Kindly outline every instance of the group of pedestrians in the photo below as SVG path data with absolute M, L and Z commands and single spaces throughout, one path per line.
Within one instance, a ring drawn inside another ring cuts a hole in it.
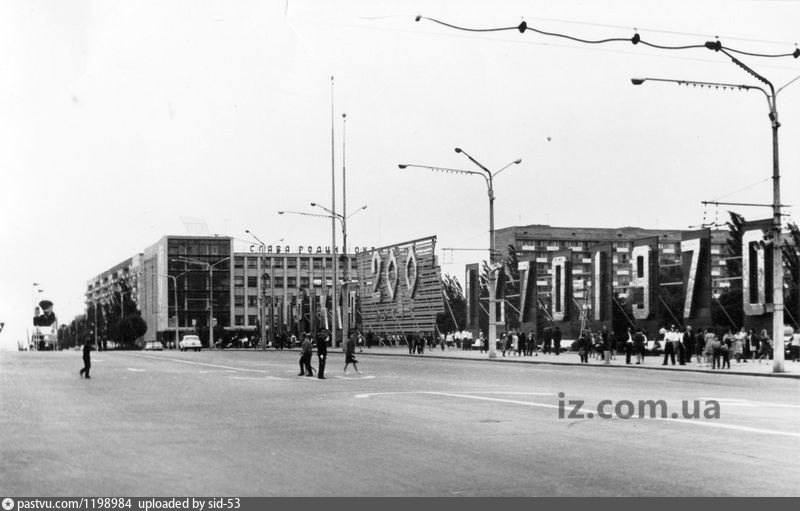
M 314 344 L 310 333 L 305 333 L 302 337 L 300 358 L 299 363 L 300 369 L 299 376 L 313 377 L 315 371 L 318 379 L 326 379 L 324 374 L 327 360 L 327 349 L 330 338 L 330 333 L 326 330 L 322 330 L 317 334 L 316 343 L 318 362 L 318 369 L 315 370 L 311 364 Z M 353 332 L 345 343 L 345 364 L 343 372 L 347 374 L 348 367 L 352 364 L 355 371 L 360 374 L 357 366 L 358 362 L 355 356 L 355 352 L 359 336 L 358 332 Z
M 544 328 L 540 338 L 533 329 L 526 333 L 520 329 L 512 329 L 505 333 L 501 333 L 499 337 L 501 344 L 502 354 L 505 358 L 507 352 L 511 356 L 538 356 L 539 352 L 546 354 L 554 353 L 556 355 L 560 355 L 561 349 L 562 332 L 558 326 L 552 328 L 548 326 Z M 485 349 L 483 346 L 480 351 L 488 351 L 488 344 Z

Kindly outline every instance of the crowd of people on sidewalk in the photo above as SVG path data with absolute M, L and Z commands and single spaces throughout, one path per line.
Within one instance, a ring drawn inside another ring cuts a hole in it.
M 622 335 L 609 331 L 606 326 L 596 330 L 584 329 L 568 349 L 578 352 L 581 363 L 589 363 L 590 358 L 609 364 L 624 353 L 625 364 L 644 364 L 646 356 L 663 357 L 661 365 L 692 365 L 714 369 L 730 369 L 732 359 L 737 365 L 760 362 L 773 358 L 774 343 L 767 330 L 756 331 L 742 328 L 735 332 L 732 328 L 725 329 L 701 328 L 696 331 L 690 325 L 680 330 L 673 324 L 659 330 L 655 340 L 648 340 L 648 334 L 641 328 L 628 327 Z M 536 356 L 553 353 L 558 356 L 564 350 L 562 346 L 562 333 L 558 326 L 553 327 L 547 326 L 538 334 L 533 330 L 526 332 L 519 329 L 511 329 L 498 335 L 498 348 L 504 356 Z M 422 346 L 439 346 L 442 351 L 455 349 L 489 351 L 488 341 L 481 330 L 475 339 L 470 331 L 440 333 L 430 345 L 432 337 L 421 334 L 417 337 Z M 790 342 L 790 356 L 792 361 L 800 363 L 800 331 L 795 331 Z M 424 353 L 423 347 L 411 349 L 415 341 L 409 341 L 409 353 Z

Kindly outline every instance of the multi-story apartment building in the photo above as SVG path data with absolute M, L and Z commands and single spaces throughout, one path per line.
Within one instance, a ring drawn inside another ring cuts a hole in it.
M 124 293 L 123 287 L 129 289 L 133 300 L 138 303 L 138 291 L 137 287 L 138 275 L 141 263 L 141 254 L 138 254 L 123 261 L 94 277 L 87 282 L 87 287 L 85 295 L 85 302 L 87 306 L 108 301 L 116 294 L 120 293 Z

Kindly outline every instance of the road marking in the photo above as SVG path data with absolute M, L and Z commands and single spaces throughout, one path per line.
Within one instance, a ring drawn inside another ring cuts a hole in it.
M 237 380 L 260 381 L 275 381 L 273 380 L 286 381 L 290 379 L 286 378 L 272 376 L 266 376 L 262 377 L 254 376 L 253 377 L 247 376 L 229 376 L 229 379 Z
M 354 376 L 344 375 L 337 375 L 330 378 L 342 379 L 351 380 L 359 380 L 373 379 L 377 378 L 373 375 Z
M 158 357 L 139 354 L 133 356 L 148 358 L 161 361 L 167 361 L 176 362 L 204 367 L 208 367 L 233 371 L 240 372 L 254 372 L 263 374 L 267 374 L 268 371 L 257 369 L 243 368 L 207 363 L 170 358 Z
M 733 430 L 745 432 L 766 434 L 780 436 L 787 436 L 789 437 L 800 438 L 800 433 L 789 432 L 783 431 L 727 424 L 717 422 L 697 420 L 677 420 L 666 418 L 655 418 L 655 420 L 663 421 L 673 424 L 687 424 Z
M 531 392 L 517 392 L 495 391 L 461 391 L 448 393 L 462 397 L 466 394 L 491 394 L 514 395 L 527 395 L 550 396 L 555 396 L 557 393 Z M 359 394 L 354 397 L 359 398 L 367 398 L 376 396 L 387 395 L 416 394 L 443 394 L 439 391 L 394 391 L 392 392 L 383 392 Z
M 733 406 L 754 407 L 764 406 L 768 407 L 787 408 L 796 408 L 800 409 L 800 405 L 796 405 L 783 403 L 765 402 L 731 398 L 721 398 L 699 397 L 700 400 L 710 401 L 712 400 L 717 401 L 722 404 Z
M 134 368 L 128 367 L 127 370 L 134 372 L 144 372 L 147 370 L 139 368 Z

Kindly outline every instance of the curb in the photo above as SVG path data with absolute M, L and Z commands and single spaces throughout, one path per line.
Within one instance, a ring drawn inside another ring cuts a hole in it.
M 483 358 L 475 358 L 455 356 L 445 356 L 433 354 L 423 354 L 420 358 L 436 359 L 445 360 L 449 359 L 473 361 L 478 362 L 495 362 L 519 364 L 537 364 L 555 366 L 570 366 L 603 367 L 630 370 L 650 370 L 663 371 L 677 373 L 700 373 L 768 377 L 794 379 L 800 379 L 800 374 L 782 373 L 729 372 L 724 370 L 698 369 L 673 369 L 669 367 L 640 365 L 584 364 L 577 362 L 558 362 L 542 360 L 516 360 L 510 359 L 506 360 Z M 364 351 L 358 355 L 382 356 L 395 357 L 405 357 L 414 356 L 404 353 L 390 353 L 370 352 Z

